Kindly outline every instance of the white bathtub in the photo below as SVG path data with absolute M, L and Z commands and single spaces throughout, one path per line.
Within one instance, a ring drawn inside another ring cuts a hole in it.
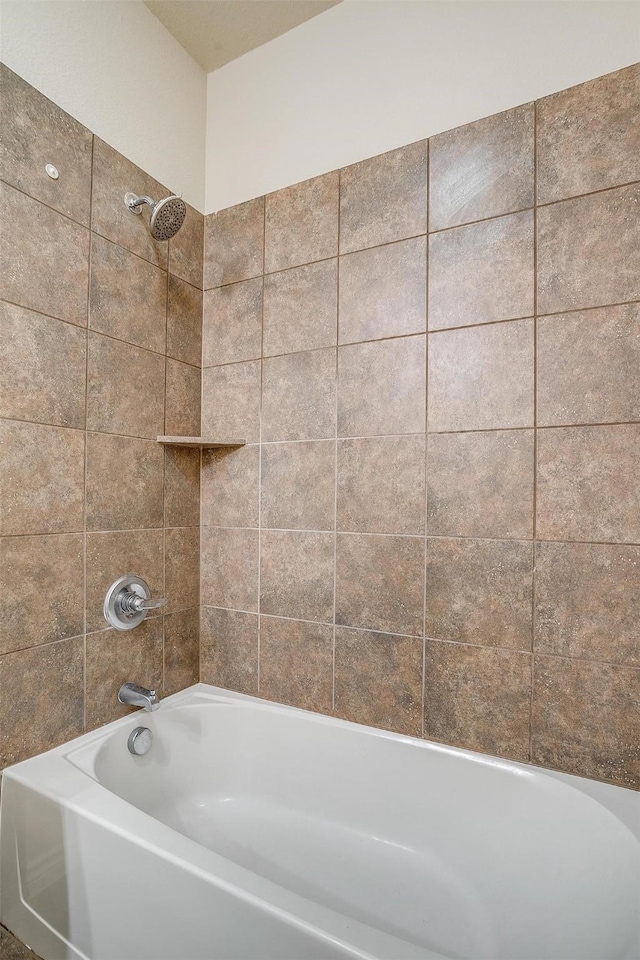
M 0 919 L 47 960 L 86 958 L 93 960 L 305 960 L 309 958 L 491 958 L 495 960 L 627 960 L 640 956 L 640 793 L 399 736 L 235 694 L 201 684 L 165 700 L 153 715 L 141 711 L 4 772 L 0 813 Z M 140 723 L 153 729 L 154 743 L 146 757 L 133 757 L 127 750 L 128 733 Z

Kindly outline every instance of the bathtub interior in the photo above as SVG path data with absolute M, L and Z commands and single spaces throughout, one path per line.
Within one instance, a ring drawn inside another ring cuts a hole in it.
M 154 742 L 147 756 L 132 757 L 125 746 L 132 723 L 68 755 L 69 760 L 107 789 L 160 822 L 232 862 L 322 906 L 401 939 L 452 958 L 629 957 L 638 927 L 639 845 L 613 813 L 578 790 L 538 771 L 345 723 L 244 698 L 231 699 L 195 693 L 193 702 L 135 717 L 153 730 Z

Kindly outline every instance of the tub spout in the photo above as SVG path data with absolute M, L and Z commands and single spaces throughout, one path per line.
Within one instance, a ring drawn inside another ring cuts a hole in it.
M 154 711 L 160 707 L 160 698 L 155 690 L 151 690 L 132 683 L 126 683 L 119 689 L 118 699 L 121 703 L 133 706 L 143 707 L 146 711 Z

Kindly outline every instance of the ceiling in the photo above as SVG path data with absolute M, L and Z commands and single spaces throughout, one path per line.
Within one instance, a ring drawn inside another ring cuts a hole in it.
M 337 4 L 341 0 L 144 0 L 146 6 L 206 72 L 212 71 L 286 32 Z

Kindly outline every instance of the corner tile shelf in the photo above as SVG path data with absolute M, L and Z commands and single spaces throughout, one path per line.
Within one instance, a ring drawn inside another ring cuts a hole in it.
M 232 439 L 222 440 L 208 439 L 200 437 L 170 436 L 158 436 L 156 441 L 168 446 L 176 446 L 203 449 L 232 448 L 242 447 L 246 444 L 245 440 Z

